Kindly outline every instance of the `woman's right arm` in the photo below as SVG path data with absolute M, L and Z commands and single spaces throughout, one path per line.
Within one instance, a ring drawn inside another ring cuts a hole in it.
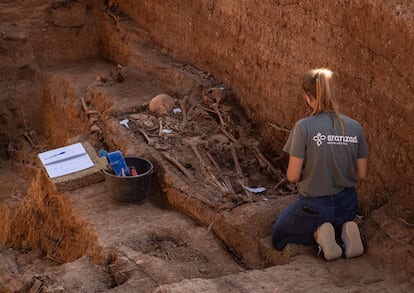
M 303 162 L 304 160 L 302 159 L 291 155 L 289 159 L 288 167 L 286 177 L 287 175 L 287 180 L 294 183 L 297 183 L 300 179 L 302 168 Z

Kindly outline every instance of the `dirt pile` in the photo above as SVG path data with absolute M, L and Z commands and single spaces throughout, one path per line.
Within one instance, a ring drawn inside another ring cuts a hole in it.
M 70 262 L 86 254 L 90 256 L 99 256 L 100 248 L 97 242 L 97 237 L 85 222 L 75 216 L 71 202 L 56 191 L 54 186 L 44 171 L 39 172 L 26 194 L 16 209 L 11 208 L 6 204 L 1 205 L 0 210 L 2 215 L 0 244 L 15 248 L 21 250 L 37 250 L 58 263 Z

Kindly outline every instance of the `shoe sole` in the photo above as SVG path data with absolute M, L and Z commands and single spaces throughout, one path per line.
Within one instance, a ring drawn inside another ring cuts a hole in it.
M 331 223 L 325 223 L 318 227 L 318 228 L 316 232 L 316 241 L 319 245 L 322 250 L 324 255 L 323 255 L 326 260 L 333 260 L 338 258 L 342 256 L 342 250 L 340 246 L 336 243 L 335 236 L 335 232 L 333 227 Z
M 363 244 L 361 239 L 360 232 L 358 226 L 355 222 L 351 221 L 350 221 L 343 224 L 341 237 L 345 247 L 344 251 L 345 255 L 346 258 L 350 258 L 359 256 L 363 254 L 364 250 Z

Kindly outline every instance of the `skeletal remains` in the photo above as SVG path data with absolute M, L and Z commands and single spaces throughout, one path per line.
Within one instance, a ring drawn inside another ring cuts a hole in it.
M 157 115 L 159 126 L 157 135 L 150 136 L 145 132 L 142 120 L 136 122 L 139 126 L 138 130 L 145 138 L 149 145 L 154 146 L 154 140 L 162 138 L 168 143 L 169 139 L 171 143 L 169 153 L 163 152 L 164 158 L 174 165 L 189 179 L 194 179 L 189 170 L 179 160 L 185 160 L 184 154 L 179 151 L 186 148 L 193 153 L 194 157 L 198 163 L 195 172 L 218 190 L 226 197 L 232 200 L 236 199 L 244 201 L 249 200 L 254 200 L 254 195 L 245 187 L 249 187 L 249 175 L 241 163 L 246 158 L 240 158 L 241 151 L 247 149 L 250 155 L 258 164 L 263 173 L 274 180 L 274 187 L 279 195 L 293 193 L 295 187 L 288 184 L 282 172 L 276 168 L 272 164 L 260 150 L 258 141 L 250 137 L 247 130 L 231 121 L 228 111 L 222 110 L 220 104 L 226 97 L 226 90 L 222 87 L 214 87 L 203 91 L 201 98 L 186 96 L 176 101 L 181 110 L 181 118 L 171 114 L 167 115 Z M 224 158 L 232 162 L 233 171 L 225 173 L 216 158 Z M 174 138 L 170 135 L 163 133 L 162 129 L 166 123 L 174 130 Z M 240 191 L 246 195 L 240 199 Z M 153 110 L 153 114 L 157 114 L 157 110 Z M 283 192 L 283 188 L 289 190 Z M 171 104 L 167 105 L 171 108 Z M 150 130 L 154 133 L 154 129 Z
M 165 94 L 157 95 L 149 104 L 148 111 L 128 115 L 131 130 L 143 136 L 148 145 L 162 151 L 161 153 L 164 159 L 172 164 L 189 180 L 195 180 L 197 176 L 202 177 L 204 183 L 213 187 L 223 196 L 222 202 L 229 203 L 229 209 L 243 202 L 262 200 L 260 196 L 255 196 L 248 190 L 249 184 L 250 169 L 242 169 L 251 166 L 251 162 L 257 161 L 260 171 L 259 176 L 267 176 L 273 183 L 272 194 L 266 194 L 267 197 L 289 194 L 295 191 L 295 187 L 288 184 L 282 172 L 273 166 L 259 148 L 259 142 L 249 135 L 249 126 L 244 126 L 237 122 L 233 122 L 229 113 L 233 106 L 219 104 L 225 100 L 228 91 L 222 87 L 212 87 L 202 92 L 201 98 L 196 96 L 185 96 L 180 99 L 174 99 Z M 90 121 L 91 131 L 102 132 L 95 128 L 98 113 L 88 107 L 82 98 L 82 106 Z M 178 115 L 172 111 L 173 107 L 179 107 Z M 198 163 L 193 166 L 194 158 Z M 193 157 L 189 158 L 192 152 Z M 211 200 L 206 200 L 211 204 Z

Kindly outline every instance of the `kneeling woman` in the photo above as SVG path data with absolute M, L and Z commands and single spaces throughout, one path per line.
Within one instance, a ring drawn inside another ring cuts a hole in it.
M 316 69 L 306 73 L 303 78 L 302 85 L 305 95 L 305 101 L 312 110 L 311 115 L 298 121 L 292 130 L 283 150 L 290 154 L 287 172 L 287 179 L 291 182 L 297 183 L 299 193 L 296 200 L 291 203 L 279 216 L 273 228 L 272 235 L 272 244 L 278 250 L 283 250 L 287 243 L 294 243 L 308 245 L 318 244 L 326 260 L 338 259 L 344 253 L 347 258 L 353 257 L 363 254 L 364 249 L 357 224 L 352 221 L 357 215 L 358 201 L 355 186 L 359 180 L 365 179 L 367 172 L 367 164 L 368 148 L 360 123 L 344 115 L 339 113 L 332 77 L 333 73 L 327 69 Z

